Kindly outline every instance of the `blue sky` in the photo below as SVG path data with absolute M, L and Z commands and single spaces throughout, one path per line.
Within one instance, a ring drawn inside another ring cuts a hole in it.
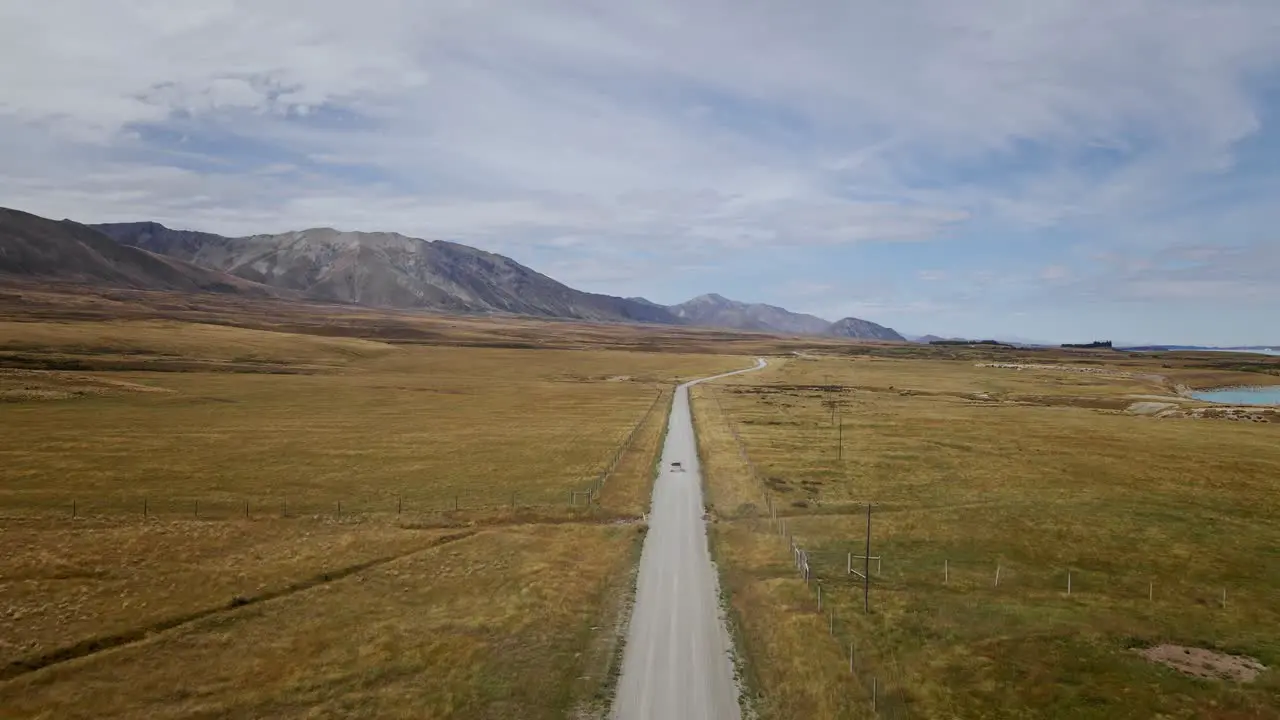
M 312 1 L 302 14 L 291 1 L 67 1 L 0 5 L 0 205 L 90 222 L 153 219 L 175 227 L 242 235 L 325 226 L 455 240 L 503 253 L 578 288 L 673 303 L 708 291 L 834 318 L 852 314 L 916 334 L 1223 344 L 1280 343 L 1280 4 L 1271 0 L 1037 0 L 751 3 L 722 0 L 666 0 L 608 4 L 550 0 Z

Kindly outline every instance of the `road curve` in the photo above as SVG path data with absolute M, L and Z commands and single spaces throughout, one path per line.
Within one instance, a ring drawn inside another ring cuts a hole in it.
M 718 581 L 708 549 L 700 471 L 687 389 L 695 384 L 764 368 L 767 362 L 758 358 L 755 367 L 689 382 L 676 388 L 660 468 L 654 487 L 648 533 L 644 541 L 633 610 L 612 715 L 617 720 L 682 720 L 691 719 L 740 720 L 740 708 L 731 655 L 731 643 L 719 606 Z M 684 471 L 672 470 L 672 462 L 681 462 Z

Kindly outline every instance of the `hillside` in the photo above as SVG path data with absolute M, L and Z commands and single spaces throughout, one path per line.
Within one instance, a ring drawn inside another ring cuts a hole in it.
M 905 338 L 894 330 L 869 321 L 851 317 L 847 317 L 831 324 L 824 334 L 836 337 L 865 340 L 877 340 L 899 342 L 906 342 Z
M 783 308 L 765 304 L 734 301 L 717 294 L 707 294 L 668 308 L 678 317 L 693 325 L 792 335 L 824 336 L 862 340 L 907 341 L 894 330 L 869 321 L 850 317 L 834 323 L 812 315 L 791 312 Z
M 811 315 L 794 313 L 782 308 L 765 304 L 737 302 L 716 294 L 706 294 L 669 308 L 676 316 L 689 323 L 695 325 L 787 334 L 810 335 L 822 335 L 831 323 Z
M 16 210 L 0 208 L 0 274 L 47 280 L 148 290 L 194 291 L 232 293 L 260 296 L 290 295 L 244 279 L 137 248 L 123 245 L 93 228 L 67 220 L 57 221 Z
M 344 232 L 325 227 L 281 234 L 232 237 L 170 229 L 155 223 L 127 223 L 94 226 L 122 243 L 172 256 L 270 286 L 301 292 L 310 298 L 397 308 L 426 308 L 459 312 L 497 312 L 598 321 L 622 321 L 672 324 L 679 322 L 667 309 L 644 302 L 578 291 L 503 256 L 452 242 L 423 240 L 394 233 Z

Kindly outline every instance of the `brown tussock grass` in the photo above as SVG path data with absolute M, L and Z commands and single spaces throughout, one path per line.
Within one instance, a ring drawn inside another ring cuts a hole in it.
M 558 717 L 576 707 L 607 705 L 617 625 L 644 527 L 634 519 L 646 507 L 672 381 L 740 368 L 745 360 L 730 355 L 597 349 L 589 330 L 567 330 L 573 339 L 545 339 L 585 348 L 548 350 L 465 346 L 472 341 L 501 344 L 503 332 L 539 333 L 550 327 L 500 321 L 428 319 L 447 336 L 441 345 L 283 333 L 253 313 L 263 327 L 206 326 L 154 318 L 5 323 L 0 338 L 0 361 L 28 364 L 5 373 L 65 394 L 59 403 L 27 398 L 6 404 L 0 419 L 0 536 L 9 552 L 0 561 L 0 652 L 10 680 L 0 682 L 0 707 L 15 717 L 166 717 L 179 716 Z M 660 391 L 667 395 L 645 422 L 593 506 L 570 508 L 569 491 L 587 489 Z M 357 313 L 347 330 L 394 327 L 384 314 Z M 298 328 L 317 330 L 312 314 L 283 315 Z M 643 335 L 606 329 L 608 343 Z M 402 318 L 417 333 L 420 318 Z
M 489 532 L 407 556 L 352 576 L 273 601 L 233 610 L 125 647 L 28 675 L 0 686 L 0 703 L 18 716 L 79 717 L 187 717 L 193 714 L 223 717 L 556 717 L 569 705 L 571 684 L 583 671 L 578 653 L 593 632 L 596 609 L 607 580 L 627 563 L 637 535 L 634 528 L 581 525 L 516 528 Z
M 766 521 L 743 521 L 717 531 L 718 551 L 740 615 L 762 703 L 778 717 L 790 717 L 784 706 L 820 707 L 839 672 L 850 695 L 862 694 L 874 675 L 883 693 L 880 712 L 891 717 L 999 717 L 1014 716 L 1145 717 L 1186 714 L 1276 717 L 1277 679 L 1269 672 L 1246 688 L 1205 684 L 1153 667 L 1130 649 L 1171 642 L 1244 654 L 1273 666 L 1280 649 L 1269 629 L 1280 622 L 1272 596 L 1280 581 L 1274 557 L 1280 455 L 1275 425 L 1144 418 L 1106 409 L 1109 398 L 1164 389 L 1160 379 L 975 368 L 973 361 L 831 359 L 781 362 L 755 376 L 726 379 L 722 399 L 801 547 L 809 551 L 815 575 L 824 584 L 824 607 L 836 610 L 838 642 L 829 638 L 825 617 L 807 631 L 784 632 L 796 599 L 776 589 L 798 584 L 786 549 Z M 845 574 L 846 553 L 862 554 L 866 501 L 875 502 L 872 554 L 884 555 L 884 573 L 872 578 L 872 614 L 863 614 L 861 582 Z M 818 656 L 857 638 L 860 674 L 851 680 L 844 665 L 808 676 L 792 668 L 798 655 Z M 841 400 L 846 459 L 836 459 L 836 431 L 824 399 Z M 1127 361 L 1116 368 L 1142 375 L 1160 375 L 1163 364 Z M 1066 573 L 1073 573 L 1073 593 L 1066 595 Z M 950 583 L 943 585 L 944 564 L 950 564 Z

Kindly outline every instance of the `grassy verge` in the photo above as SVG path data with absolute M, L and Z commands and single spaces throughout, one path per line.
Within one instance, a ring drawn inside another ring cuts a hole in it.
M 718 573 L 725 613 L 737 650 L 734 664 L 748 713 L 760 718 L 863 718 L 857 686 L 852 682 L 835 644 L 825 647 L 814 639 L 828 628 L 814 612 L 803 582 L 796 578 L 785 542 L 764 511 L 763 490 L 743 461 L 716 398 L 715 386 L 698 386 L 692 398 L 696 436 L 708 495 L 717 500 L 717 520 L 710 527 L 709 542 Z
M 637 517 L 646 511 L 649 504 L 656 465 L 660 459 L 672 397 L 671 389 L 663 389 L 655 404 L 645 417 L 643 423 L 637 430 L 631 444 L 619 459 L 614 472 L 602 487 L 598 502 L 601 509 L 607 513 Z
M 627 566 L 610 575 L 600 603 L 601 615 L 589 630 L 590 637 L 583 655 L 582 669 L 573 686 L 573 704 L 567 716 L 580 720 L 604 720 L 611 709 L 621 671 L 627 633 L 633 608 L 639 569 L 639 563 L 647 527 L 638 523 Z

